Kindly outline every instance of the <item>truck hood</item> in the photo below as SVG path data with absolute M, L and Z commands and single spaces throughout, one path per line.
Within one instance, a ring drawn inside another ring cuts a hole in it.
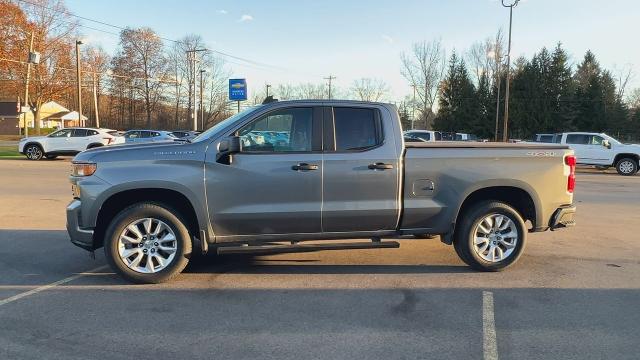
M 628 151 L 636 154 L 640 154 L 640 144 L 620 144 L 622 145 L 618 145 L 616 148 L 622 151 Z
M 73 161 L 80 162 L 122 161 L 146 160 L 172 159 L 177 160 L 183 158 L 193 159 L 194 155 L 200 155 L 204 160 L 204 152 L 207 147 L 199 143 L 190 143 L 178 141 L 166 141 L 168 142 L 113 145 L 95 148 L 81 152 L 74 157 Z

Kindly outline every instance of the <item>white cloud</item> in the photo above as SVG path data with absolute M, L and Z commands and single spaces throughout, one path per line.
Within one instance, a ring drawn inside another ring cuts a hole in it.
M 394 40 L 391 36 L 387 35 L 383 35 L 381 36 L 383 40 L 390 44 L 394 42 Z
M 254 19 L 253 16 L 246 14 L 244 14 L 240 17 L 239 22 L 243 22 L 252 21 Z
M 228 14 L 228 11 L 223 9 L 222 9 L 215 11 L 219 14 L 223 14 L 224 15 Z

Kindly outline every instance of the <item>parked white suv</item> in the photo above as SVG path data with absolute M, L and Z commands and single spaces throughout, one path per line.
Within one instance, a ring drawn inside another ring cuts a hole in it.
M 638 171 L 640 156 L 640 145 L 634 144 L 624 144 L 604 133 L 574 132 L 555 134 L 554 142 L 569 145 L 575 152 L 578 164 L 589 165 L 594 165 L 600 168 L 607 168 L 615 165 L 617 172 L 621 175 L 628 176 L 635 175 Z
M 84 128 L 66 128 L 54 132 L 46 136 L 38 136 L 21 139 L 18 146 L 18 151 L 26 156 L 29 160 L 39 160 L 43 158 L 52 159 L 62 155 L 74 155 L 87 149 L 113 144 L 124 143 L 124 138 L 117 135 L 116 131 L 108 129 Z

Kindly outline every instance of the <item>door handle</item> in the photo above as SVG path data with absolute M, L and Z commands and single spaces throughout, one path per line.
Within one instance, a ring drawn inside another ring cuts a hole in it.
M 291 166 L 292 170 L 299 171 L 305 171 L 316 170 L 318 169 L 318 165 L 305 163 L 300 163 L 296 165 Z
M 377 163 L 376 163 L 368 165 L 368 168 L 372 170 L 378 170 L 393 169 L 393 165 L 391 164 L 387 164 L 379 162 Z

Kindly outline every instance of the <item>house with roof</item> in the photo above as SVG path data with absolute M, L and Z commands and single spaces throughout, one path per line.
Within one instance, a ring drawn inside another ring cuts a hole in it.
M 88 119 L 85 115 L 79 120 L 77 111 L 72 111 L 54 101 L 50 101 L 42 105 L 40 109 L 40 128 L 61 128 L 79 126 L 84 126 Z M 0 99 L 0 134 L 18 134 L 20 129 L 24 128 L 25 119 L 30 129 L 34 127 L 34 116 L 33 112 L 29 112 L 22 114 L 18 114 L 19 105 L 17 99 Z

